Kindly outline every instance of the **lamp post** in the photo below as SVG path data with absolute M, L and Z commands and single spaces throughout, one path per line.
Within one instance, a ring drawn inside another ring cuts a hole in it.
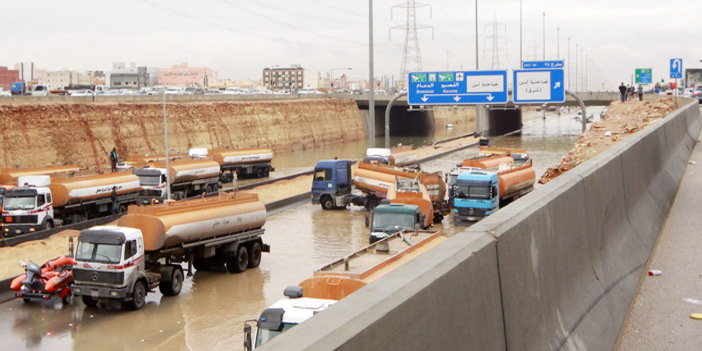
M 166 165 L 166 169 L 169 173 L 170 167 L 170 162 L 168 140 L 167 114 L 166 113 L 166 95 L 164 91 L 163 96 L 163 109 L 164 115 L 163 119 L 164 123 L 164 137 L 165 147 Z M 167 176 L 166 179 L 167 184 L 166 185 L 166 192 L 167 196 L 166 197 L 169 202 L 171 199 L 170 180 L 170 176 Z
M 369 139 L 369 148 L 375 148 L 375 112 L 374 89 L 374 66 L 373 33 L 373 0 L 369 0 L 369 81 L 370 85 L 369 90 L 369 115 L 368 119 Z
M 352 68 L 348 67 L 350 68 L 332 68 L 330 71 L 330 93 L 333 93 L 333 72 L 336 70 L 352 70 Z
M 543 49 L 542 60 L 545 60 L 545 18 L 546 14 L 547 13 L 543 12 Z

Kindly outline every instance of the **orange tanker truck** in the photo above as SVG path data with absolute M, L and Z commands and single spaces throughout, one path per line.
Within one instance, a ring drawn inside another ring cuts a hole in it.
M 162 161 L 134 167 L 134 173 L 138 176 L 142 188 L 136 201 L 140 204 L 149 204 L 154 199 L 161 203 L 167 196 L 166 192 L 169 179 L 172 198 L 177 200 L 206 193 L 216 193 L 219 189 L 220 167 L 218 163 L 210 159 L 185 159 L 169 161 L 169 171 L 166 170 L 166 162 Z
M 157 287 L 166 296 L 179 295 L 184 277 L 181 263 L 188 263 L 188 272 L 193 264 L 196 269 L 207 269 L 214 265 L 226 265 L 228 272 L 241 272 L 259 266 L 262 252 L 269 252 L 270 248 L 262 242 L 266 212 L 265 207 L 256 194 L 236 192 L 216 196 L 147 206 L 130 206 L 127 214 L 120 218 L 116 226 L 99 226 L 84 230 L 80 234 L 74 257 L 76 264 L 73 270 L 74 283 L 71 291 L 77 296 L 81 296 L 86 305 L 95 306 L 101 301 L 106 303 L 119 302 L 126 308 L 139 309 L 144 306 L 146 293 Z
M 273 150 L 266 148 L 255 148 L 253 149 L 223 150 L 210 150 L 208 156 L 214 157 L 214 160 L 219 163 L 222 175 L 222 182 L 227 183 L 233 181 L 233 174 L 236 173 L 238 179 L 249 177 L 256 178 L 268 177 L 270 172 L 275 171 L 271 164 L 273 156 Z
M 381 201 L 387 197 L 387 192 L 394 183 L 396 178 L 413 179 L 418 177 L 420 183 L 426 187 L 433 206 L 434 213 L 433 217 L 435 222 L 441 221 L 444 215 L 449 214 L 449 207 L 444 198 L 445 194 L 445 185 L 440 172 L 430 173 L 415 169 L 402 169 L 374 161 L 368 162 L 360 162 L 352 174 L 351 166 L 353 162 L 349 160 L 322 160 L 315 166 L 312 188 L 312 203 L 318 203 L 325 209 L 343 208 L 350 203 L 360 206 L 364 206 L 369 210 L 374 209 Z M 354 188 L 363 194 L 352 194 Z
M 458 225 L 463 225 L 480 220 L 484 217 L 493 213 L 503 206 L 533 190 L 535 179 L 535 172 L 533 168 L 531 159 L 516 164 L 510 155 L 496 155 L 495 156 L 481 157 L 465 160 L 462 164 L 462 168 L 456 179 L 456 183 L 453 187 L 454 223 Z
M 2 168 L 0 171 L 0 184 L 9 185 L 17 185 L 17 181 L 19 177 L 24 176 L 46 175 L 50 176 L 62 173 L 73 172 L 79 171 L 80 167 L 76 165 L 65 165 L 61 166 L 55 166 L 35 168 L 16 169 L 12 168 Z
M 117 172 L 98 175 L 73 177 L 27 176 L 19 176 L 17 188 L 6 191 L 3 204 L 2 219 L 3 231 L 7 234 L 18 234 L 49 229 L 60 224 L 74 223 L 115 213 L 125 213 L 128 205 L 135 203 L 140 186 L 139 178 L 130 172 Z M 113 197 L 113 188 L 116 196 Z
M 386 238 L 370 245 L 314 271 L 313 276 L 303 281 L 299 285 L 287 287 L 284 292 L 285 299 L 280 300 L 263 311 L 259 319 L 247 321 L 244 328 L 245 337 L 244 350 L 253 350 L 261 346 L 283 332 L 301 323 L 335 303 L 420 255 L 444 241 L 445 237 L 438 231 L 398 231 Z M 256 333 L 252 335 L 251 321 L 256 323 Z

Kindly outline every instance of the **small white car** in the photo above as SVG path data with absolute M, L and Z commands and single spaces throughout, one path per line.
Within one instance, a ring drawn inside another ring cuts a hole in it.
M 84 96 L 94 96 L 94 92 L 91 90 L 77 90 L 70 95 L 79 97 Z

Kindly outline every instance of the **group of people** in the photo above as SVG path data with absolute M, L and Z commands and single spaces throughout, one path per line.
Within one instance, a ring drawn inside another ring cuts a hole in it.
M 639 83 L 637 87 L 632 85 L 626 85 L 622 82 L 620 86 L 619 85 L 619 89 L 621 96 L 621 102 L 625 102 L 629 99 L 633 100 L 635 93 L 638 93 L 639 102 L 643 100 L 643 87 Z

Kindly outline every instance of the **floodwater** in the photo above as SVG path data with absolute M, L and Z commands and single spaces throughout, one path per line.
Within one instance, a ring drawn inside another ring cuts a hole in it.
M 52 301 L 25 304 L 19 299 L 0 304 L 0 335 L 7 350 L 156 350 L 242 350 L 244 320 L 257 318 L 263 309 L 283 297 L 283 289 L 289 285 L 295 285 L 311 275 L 314 270 L 329 262 L 366 245 L 368 236 L 364 223 L 364 209 L 355 207 L 348 210 L 324 211 L 319 207 L 307 203 L 268 217 L 265 227 L 264 241 L 271 245 L 271 253 L 264 253 L 260 267 L 240 274 L 229 274 L 224 271 L 199 271 L 186 280 L 181 295 L 174 297 L 163 297 L 158 291 L 147 296 L 147 305 L 140 311 L 130 311 L 87 308 L 79 300 L 68 306 Z M 580 133 L 580 123 L 573 120 L 574 114 L 557 116 L 550 113 L 545 122 L 539 113 L 529 113 L 524 116 L 524 130 L 521 136 L 499 138 L 492 141 L 495 146 L 525 147 L 533 157 L 538 177 L 547 168 L 557 165 Z M 308 169 L 320 158 L 339 157 L 360 158 L 365 151 L 365 141 L 318 151 L 308 150 L 277 156 L 276 169 Z M 477 150 L 464 150 L 425 164 L 421 167 L 427 171 L 448 170 L 463 159 L 475 154 Z M 463 228 L 453 226 L 449 216 L 442 224 L 434 227 L 452 235 Z

